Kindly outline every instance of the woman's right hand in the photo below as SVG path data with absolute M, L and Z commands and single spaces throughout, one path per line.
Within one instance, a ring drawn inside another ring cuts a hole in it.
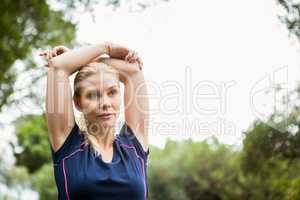
M 60 45 L 55 47 L 51 50 L 47 50 L 40 53 L 39 55 L 44 57 L 47 62 L 45 65 L 45 67 L 47 67 L 51 66 L 51 60 L 52 58 L 62 54 L 70 50 L 70 49 L 64 46 Z

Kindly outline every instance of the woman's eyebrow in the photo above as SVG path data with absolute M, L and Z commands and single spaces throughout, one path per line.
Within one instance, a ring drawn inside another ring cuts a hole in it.
M 94 89 L 87 89 L 87 93 L 94 92 L 98 92 L 96 93 L 100 92 L 98 90 L 93 88 Z M 107 90 L 114 88 L 118 88 L 118 85 L 113 85 L 109 87 L 108 86 Z
M 110 86 L 108 89 L 114 88 L 118 86 L 119 85 L 112 85 L 114 86 Z
M 97 90 L 93 89 L 88 89 L 86 93 L 89 94 L 95 92 L 97 92 Z

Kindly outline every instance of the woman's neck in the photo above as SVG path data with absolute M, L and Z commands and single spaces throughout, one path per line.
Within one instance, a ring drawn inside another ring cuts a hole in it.
M 115 127 L 104 127 L 100 125 L 96 127 L 98 128 L 92 131 L 92 135 L 94 135 L 97 141 L 98 145 L 104 149 L 107 149 L 112 147 L 114 141 L 115 135 L 114 136 L 115 131 Z M 91 129 L 88 130 L 90 130 L 93 128 L 90 126 Z

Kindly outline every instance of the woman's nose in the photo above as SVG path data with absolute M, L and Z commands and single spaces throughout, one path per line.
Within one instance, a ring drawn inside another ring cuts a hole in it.
M 102 110 L 104 110 L 110 107 L 111 105 L 109 97 L 106 96 L 108 95 L 104 95 L 100 98 L 99 103 L 99 108 Z

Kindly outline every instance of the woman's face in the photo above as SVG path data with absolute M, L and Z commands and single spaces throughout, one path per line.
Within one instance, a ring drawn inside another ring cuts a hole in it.
M 115 126 L 119 112 L 120 108 L 121 98 L 119 85 L 119 81 L 115 75 L 111 73 L 99 73 L 94 75 L 90 76 L 82 83 L 83 87 L 81 92 L 80 99 L 81 110 L 89 124 L 93 124 L 97 126 L 101 125 L 103 127 L 111 127 Z M 100 116 L 105 113 L 110 113 L 106 116 Z

